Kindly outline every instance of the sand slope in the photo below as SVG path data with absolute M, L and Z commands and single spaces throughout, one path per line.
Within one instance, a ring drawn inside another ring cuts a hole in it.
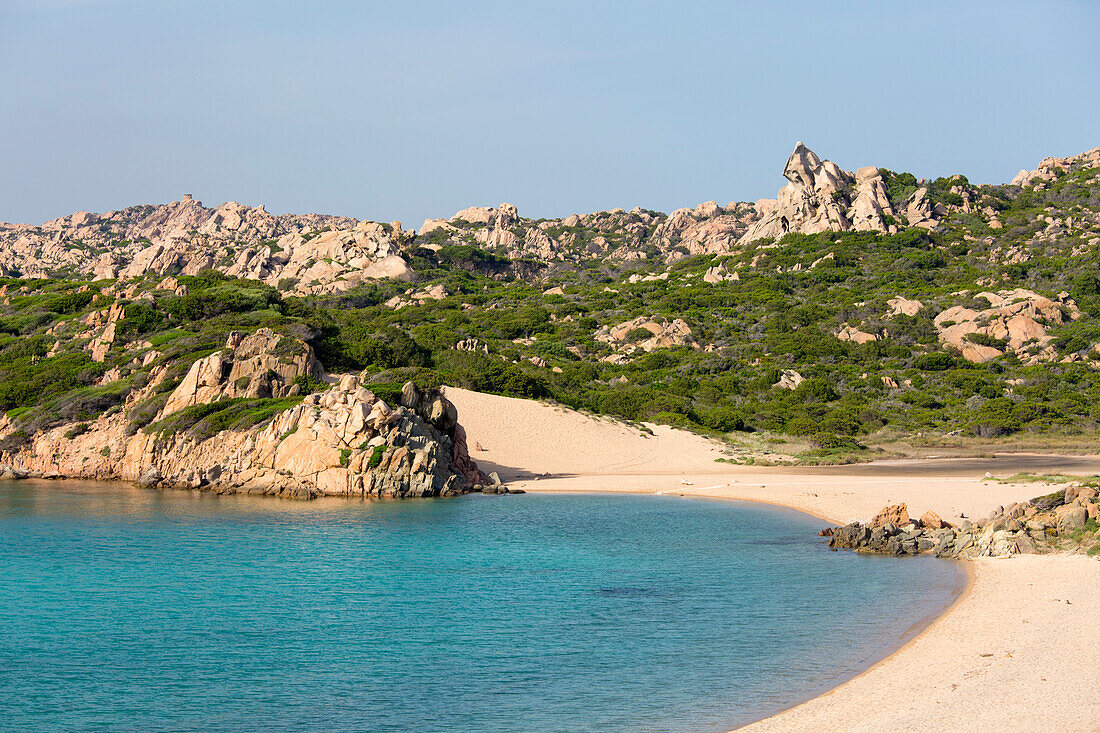
M 713 468 L 720 453 L 706 438 L 664 426 L 650 426 L 654 435 L 616 421 L 587 416 L 568 409 L 532 401 L 482 394 L 447 386 L 444 393 L 457 407 L 460 421 L 466 429 L 473 457 L 485 471 L 498 470 L 507 481 L 542 474 L 558 476 L 650 472 L 662 473 Z
M 827 467 L 751 467 L 715 462 L 722 454 L 714 443 L 697 435 L 664 426 L 649 426 L 653 434 L 610 420 L 591 417 L 567 409 L 535 402 L 447 388 L 446 393 L 458 409 L 460 421 L 466 428 L 472 456 L 486 472 L 496 470 L 508 483 L 530 490 L 671 492 L 765 501 L 794 507 L 839 523 L 867 519 L 888 503 L 906 502 L 915 517 L 931 508 L 946 519 L 987 515 L 995 506 L 1030 499 L 1042 490 L 1034 484 L 1004 484 L 984 479 L 987 472 L 1004 477 L 1022 470 L 1100 473 L 1100 458 L 1014 455 L 987 459 L 929 459 Z
M 1086 557 L 1030 556 L 1000 560 L 982 559 L 969 564 L 973 581 L 967 594 L 914 641 L 861 676 L 820 697 L 747 728 L 753 731 L 875 731 L 880 730 L 985 731 L 1014 729 L 1100 731 L 1100 696 L 1096 696 L 1091 652 L 1100 641 L 1100 562 Z M 914 516 L 932 508 L 945 518 L 986 515 L 995 505 L 1024 500 L 1048 489 L 1032 484 L 1006 484 L 985 479 L 986 471 L 1002 477 L 1021 471 L 1100 474 L 1100 460 L 1094 457 L 1015 455 L 984 459 L 897 461 L 825 468 L 756 468 L 717 463 L 718 449 L 704 438 L 666 427 L 652 426 L 653 435 L 610 421 L 543 404 L 447 388 L 447 396 L 456 404 L 475 458 L 486 471 L 497 470 L 510 485 L 530 490 L 669 492 L 703 496 L 763 501 L 795 507 L 838 523 L 867 518 L 887 503 L 906 502 Z

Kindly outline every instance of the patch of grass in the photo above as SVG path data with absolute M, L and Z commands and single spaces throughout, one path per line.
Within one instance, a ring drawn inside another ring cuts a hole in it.
M 1054 474 L 1036 474 L 1028 472 L 1020 472 L 1002 479 L 993 479 L 1003 483 L 1049 483 L 1053 484 L 1064 483 L 1080 483 L 1084 485 L 1091 485 L 1100 484 L 1100 476 L 1095 475 L 1086 477 L 1058 473 Z
M 377 468 L 380 464 L 384 453 L 387 447 L 383 445 L 379 445 L 374 447 L 371 455 L 368 460 L 367 465 L 369 469 Z
M 184 433 L 199 439 L 209 438 L 224 430 L 245 430 L 263 422 L 301 402 L 302 396 L 286 398 L 233 398 L 207 404 L 194 405 L 180 410 L 145 428 L 146 432 L 159 434 L 163 437 L 174 434 Z

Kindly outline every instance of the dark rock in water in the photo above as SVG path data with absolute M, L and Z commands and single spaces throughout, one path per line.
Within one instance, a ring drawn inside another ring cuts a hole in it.
M 889 536 L 885 528 L 881 527 L 877 527 L 871 532 L 870 545 L 877 547 L 884 546 Z
M 864 546 L 871 537 L 871 531 L 866 527 L 857 522 L 833 530 L 829 539 L 828 546 L 835 549 L 858 549 Z
M 818 532 L 818 536 L 823 537 L 831 537 L 833 533 L 833 527 L 827 527 Z
M 17 480 L 27 478 L 28 474 L 24 471 L 13 467 L 9 465 L 2 465 L 0 468 L 0 480 Z
M 525 490 L 519 489 L 509 489 L 508 493 L 513 494 L 525 494 L 526 492 Z

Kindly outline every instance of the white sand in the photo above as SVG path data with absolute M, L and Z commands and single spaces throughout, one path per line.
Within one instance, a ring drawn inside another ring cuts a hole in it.
M 945 614 L 912 642 L 864 674 L 822 696 L 747 728 L 751 731 L 912 729 L 966 731 L 1005 730 L 1018 727 L 1041 730 L 1100 731 L 1100 696 L 1096 695 L 1091 654 L 1100 640 L 1100 563 L 1084 557 L 1032 556 L 967 563 L 973 580 L 968 592 Z M 985 480 L 986 471 L 1003 477 L 1021 471 L 1100 474 L 1100 458 L 1016 455 L 985 459 L 898 461 L 828 468 L 756 468 L 717 463 L 720 452 L 706 439 L 667 427 L 651 426 L 652 436 L 631 427 L 534 402 L 480 394 L 449 388 L 446 395 L 455 403 L 468 434 L 472 456 L 487 471 L 497 470 L 512 487 L 543 491 L 610 491 L 661 492 L 762 501 L 794 507 L 838 523 L 868 518 L 887 503 L 905 502 L 914 517 L 931 508 L 946 519 L 982 516 L 998 505 L 1026 499 L 1047 490 L 1034 484 L 1007 484 Z

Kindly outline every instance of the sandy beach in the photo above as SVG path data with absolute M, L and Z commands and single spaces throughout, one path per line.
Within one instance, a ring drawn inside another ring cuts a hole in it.
M 1085 654 L 1100 641 L 1100 562 L 1081 556 L 1018 556 L 1007 559 L 981 559 L 967 563 L 972 582 L 962 597 L 920 635 L 863 674 L 821 696 L 743 729 L 751 731 L 826 730 L 878 730 L 890 725 L 904 729 L 986 731 L 1020 726 L 1069 731 L 1100 731 L 1100 702 L 1092 692 L 1093 674 Z M 472 457 L 487 471 L 497 471 L 510 486 L 531 491 L 598 491 L 667 493 L 764 502 L 793 507 L 835 525 L 869 518 L 886 504 L 906 502 L 913 517 L 931 509 L 950 521 L 987 515 L 994 507 L 1028 499 L 1049 490 L 1033 483 L 1013 484 L 987 479 L 1021 472 L 1083 474 L 1100 473 L 1100 457 L 1013 454 L 980 459 L 922 459 L 827 467 L 751 467 L 715 462 L 722 455 L 715 444 L 703 437 L 664 426 L 648 426 L 651 432 L 550 405 L 447 388 L 469 436 Z

